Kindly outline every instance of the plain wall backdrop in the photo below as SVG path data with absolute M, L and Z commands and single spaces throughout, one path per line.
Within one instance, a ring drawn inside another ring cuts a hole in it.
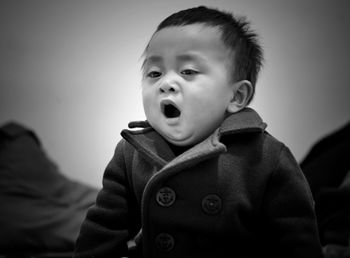
M 299 162 L 317 140 L 342 126 L 350 120 L 350 92 L 349 88 L 350 58 L 349 50 L 350 42 L 350 1 L 342 0 L 307 1 L 256 0 L 199 1 L 191 0 L 164 1 L 160 0 L 137 1 L 29 0 L 0 0 L 0 124 L 13 121 L 22 123 L 36 132 L 48 154 L 64 174 L 71 178 L 100 188 L 104 169 L 112 156 L 117 142 L 121 139 L 120 132 L 132 120 L 145 120 L 142 107 L 140 84 L 141 76 L 140 69 L 142 52 L 159 22 L 175 11 L 203 4 L 232 12 L 237 15 L 246 15 L 257 33 L 265 51 L 265 65 L 258 81 L 255 98 L 251 106 L 257 110 L 268 124 L 267 130 L 289 147 Z

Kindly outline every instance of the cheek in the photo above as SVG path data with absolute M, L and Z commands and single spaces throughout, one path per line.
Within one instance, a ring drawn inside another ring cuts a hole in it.
M 142 100 L 145 111 L 149 105 L 151 100 L 150 99 L 150 95 L 147 90 L 143 89 L 142 90 Z
M 232 93 L 228 88 L 223 88 L 219 90 L 218 90 L 217 86 L 213 87 L 209 87 L 203 90 L 203 89 L 199 90 L 199 91 L 192 94 L 193 99 L 192 100 L 193 103 L 196 103 L 197 108 L 200 109 L 209 110 L 207 109 L 218 110 L 225 109 L 230 101 Z
M 144 111 L 147 117 L 151 116 L 152 114 L 156 112 L 155 107 L 156 101 L 154 96 L 150 90 L 142 90 L 142 99 Z
M 152 92 L 150 87 L 146 86 L 142 86 L 142 92 L 141 90 L 142 98 L 143 102 L 149 102 L 151 98 L 152 94 L 151 94 Z

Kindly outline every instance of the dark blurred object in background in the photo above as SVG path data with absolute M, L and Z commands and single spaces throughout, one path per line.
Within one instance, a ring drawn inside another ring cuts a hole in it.
M 317 195 L 321 189 L 332 187 L 332 188 L 337 187 L 341 184 L 350 167 L 350 121 L 348 124 L 324 137 L 314 144 L 309 152 L 300 164 L 306 177 L 309 181 L 312 192 Z
M 304 159 L 299 163 L 310 185 L 315 201 L 316 214 L 318 220 L 320 237 L 322 245 L 325 246 L 325 251 L 326 257 L 350 257 L 350 163 L 350 122 L 344 126 L 333 132 L 316 142 Z
M 70 257 L 73 250 L 76 238 L 79 232 L 81 223 L 85 216 L 87 210 L 95 201 L 98 189 L 89 186 L 69 179 L 62 174 L 59 168 L 46 154 L 36 134 L 21 124 L 14 122 L 10 122 L 0 127 L 0 249 L 0 256 L 5 257 Z

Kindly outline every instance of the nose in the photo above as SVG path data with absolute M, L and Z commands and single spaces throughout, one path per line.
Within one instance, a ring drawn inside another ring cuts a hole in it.
M 162 93 L 175 93 L 179 91 L 179 86 L 174 75 L 169 75 L 164 77 L 160 84 L 159 91 Z

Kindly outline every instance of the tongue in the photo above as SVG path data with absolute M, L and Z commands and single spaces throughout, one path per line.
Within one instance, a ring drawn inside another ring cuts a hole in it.
M 181 112 L 174 106 L 169 104 L 164 107 L 164 113 L 166 117 L 170 118 L 174 118 L 180 116 Z

